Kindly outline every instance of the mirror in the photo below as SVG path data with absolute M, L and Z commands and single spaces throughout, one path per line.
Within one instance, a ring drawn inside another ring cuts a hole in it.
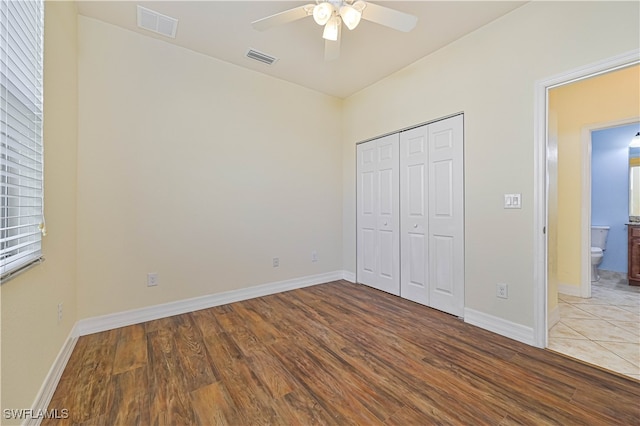
M 630 222 L 640 222 L 640 148 L 636 147 L 629 147 L 629 210 Z

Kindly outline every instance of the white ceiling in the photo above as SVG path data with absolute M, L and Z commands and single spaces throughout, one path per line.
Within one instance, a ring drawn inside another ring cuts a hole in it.
M 344 98 L 366 87 L 526 3 L 522 1 L 373 1 L 378 4 L 418 16 L 417 26 L 409 33 L 399 32 L 365 20 L 352 32 L 343 27 L 341 56 L 337 61 L 325 62 L 322 29 L 310 17 L 259 33 L 250 26 L 252 21 L 313 1 L 237 1 L 78 1 L 78 11 L 82 15 L 94 18 L 216 58 L 337 97 Z M 136 24 L 136 8 L 137 4 L 179 20 L 176 39 L 166 38 L 138 28 Z M 280 59 L 271 66 L 246 58 L 245 54 L 250 47 Z

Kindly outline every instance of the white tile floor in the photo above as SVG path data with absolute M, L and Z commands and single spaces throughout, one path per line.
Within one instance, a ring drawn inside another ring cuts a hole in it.
M 570 356 L 640 380 L 640 287 L 630 286 L 619 276 L 602 271 L 600 281 L 592 284 L 592 297 L 588 299 L 559 294 L 560 321 L 549 330 L 548 348 Z

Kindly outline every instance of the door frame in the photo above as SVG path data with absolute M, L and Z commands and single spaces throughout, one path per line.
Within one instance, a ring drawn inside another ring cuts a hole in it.
M 640 63 L 640 48 L 631 51 L 549 77 L 535 82 L 534 95 L 534 214 L 533 227 L 534 239 L 533 264 L 534 298 L 533 302 L 534 316 L 534 345 L 544 349 L 547 345 L 547 266 L 548 262 L 547 255 L 548 242 L 546 230 L 548 222 L 548 177 L 548 91 L 554 88 Z
M 581 270 L 580 297 L 585 298 L 591 298 L 591 221 L 592 173 L 592 132 L 638 123 L 640 121 L 640 117 L 631 117 L 633 118 L 597 123 L 586 126 L 581 129 L 581 172 L 582 180 L 581 197 L 582 201 L 581 212 L 582 210 L 581 219 L 582 223 L 581 230 Z

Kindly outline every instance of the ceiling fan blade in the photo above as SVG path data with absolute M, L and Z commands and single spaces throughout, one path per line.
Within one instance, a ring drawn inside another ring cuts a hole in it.
M 341 32 L 342 24 L 338 28 L 337 40 L 335 41 L 325 39 L 325 48 L 324 61 L 333 61 L 338 59 L 340 55 L 341 37 Z
M 255 30 L 263 31 L 273 27 L 281 25 L 301 19 L 311 15 L 313 11 L 314 4 L 307 4 L 278 13 L 252 22 L 252 25 Z
M 362 19 L 363 19 L 389 27 L 402 32 L 410 32 L 415 26 L 418 19 L 416 16 L 378 5 L 373 3 L 367 2 L 362 14 Z

